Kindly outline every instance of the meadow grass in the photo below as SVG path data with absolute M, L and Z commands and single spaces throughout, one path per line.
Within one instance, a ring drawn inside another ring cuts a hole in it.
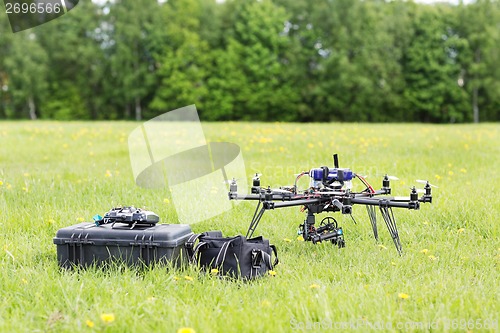
M 406 195 L 416 179 L 428 179 L 440 188 L 434 190 L 434 203 L 422 205 L 421 211 L 395 210 L 404 254 L 399 256 L 379 215 L 379 242 L 375 242 L 364 207 L 354 206 L 355 225 L 348 216 L 335 216 L 344 229 L 347 248 L 339 249 L 328 243 L 315 245 L 297 240 L 297 229 L 304 217 L 298 208 L 270 211 L 265 214 L 257 231 L 278 246 L 281 263 L 275 268 L 276 274 L 249 283 L 222 280 L 199 272 L 194 268 L 172 269 L 161 267 L 139 270 L 117 265 L 107 270 L 94 269 L 70 271 L 59 269 L 52 239 L 58 229 L 89 219 L 96 213 L 102 214 L 115 205 L 134 204 L 156 211 L 164 222 L 175 223 L 176 215 L 167 190 L 147 190 L 135 186 L 128 155 L 127 136 L 139 123 L 117 122 L 0 122 L 0 332 L 93 332 L 175 332 L 183 326 L 199 332 L 267 332 L 314 331 L 498 331 L 500 307 L 499 269 L 500 265 L 500 172 L 500 126 L 496 124 L 466 125 L 372 124 L 310 124 L 208 123 L 203 125 L 208 140 L 234 142 L 241 146 L 249 178 L 254 172 L 263 172 L 262 185 L 274 186 L 293 183 L 294 173 L 314 167 L 332 164 L 332 153 L 339 153 L 341 166 L 366 175 L 374 187 L 381 187 L 381 177 L 386 173 L 400 177 L 400 181 L 391 183 L 395 195 Z M 245 232 L 254 209 L 253 203 L 242 203 L 231 211 L 191 226 L 195 232 L 218 229 L 229 235 Z

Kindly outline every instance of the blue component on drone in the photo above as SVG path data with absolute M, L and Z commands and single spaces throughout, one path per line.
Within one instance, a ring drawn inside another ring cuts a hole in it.
M 351 181 L 353 178 L 353 173 L 350 169 L 346 168 L 341 168 L 343 169 L 332 169 L 334 170 L 332 171 L 337 173 L 334 175 L 334 179 L 335 178 L 342 181 Z M 330 175 L 329 178 L 330 180 Z
M 309 175 L 314 181 L 322 181 L 324 172 L 328 171 L 328 175 L 325 179 L 330 182 L 333 181 L 349 181 L 353 179 L 353 173 L 350 169 L 346 168 L 335 168 L 331 169 L 321 168 L 315 168 L 310 170 Z
M 319 168 L 314 168 L 316 169 L 311 169 L 309 175 L 313 180 L 317 181 L 321 181 L 323 178 L 323 169 Z

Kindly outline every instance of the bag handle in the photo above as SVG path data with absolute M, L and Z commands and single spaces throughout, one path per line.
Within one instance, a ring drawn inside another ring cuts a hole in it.
M 222 231 L 208 231 L 200 234 L 195 234 L 191 235 L 185 243 L 184 248 L 185 246 L 188 256 L 189 262 L 194 263 L 196 262 L 196 258 L 201 247 L 208 243 L 202 241 L 202 237 L 209 237 L 218 238 L 222 237 Z M 198 239 L 199 241 L 195 247 L 194 245 Z
M 225 260 L 227 253 L 228 249 L 230 245 L 236 238 L 234 238 L 225 242 L 222 246 L 219 252 L 213 265 L 216 267 L 219 267 Z M 222 253 L 222 257 L 221 255 Z
M 185 243 L 184 246 L 187 252 L 189 261 L 191 262 L 194 258 L 195 251 L 194 248 L 194 243 L 203 235 L 201 234 L 192 234 Z
M 266 252 L 262 250 L 253 249 L 252 254 L 252 267 L 255 268 L 259 268 L 260 266 L 260 262 L 263 261 L 266 266 L 269 270 L 273 270 L 274 266 L 278 265 L 279 261 L 276 248 L 274 245 L 270 245 L 271 250 L 274 254 L 275 258 L 274 262 L 272 262 L 272 256 Z

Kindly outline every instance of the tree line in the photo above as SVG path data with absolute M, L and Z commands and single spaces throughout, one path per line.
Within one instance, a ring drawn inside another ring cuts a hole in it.
M 146 119 L 186 105 L 196 104 L 202 120 L 317 121 L 404 122 L 443 122 L 500 121 L 500 3 L 496 0 L 478 0 L 471 4 L 452 5 L 443 3 L 428 5 L 409 1 L 355 0 L 210 0 L 117 0 L 105 2 L 81 1 L 77 7 L 58 19 L 23 32 L 12 33 L 4 9 L 0 15 L 0 119 Z

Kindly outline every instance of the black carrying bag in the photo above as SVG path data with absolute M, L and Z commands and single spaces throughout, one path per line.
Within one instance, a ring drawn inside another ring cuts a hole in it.
M 265 274 L 278 264 L 277 251 L 275 245 L 270 245 L 269 241 L 261 236 L 249 239 L 240 235 L 233 237 L 223 237 L 221 231 L 211 231 L 200 234 L 194 234 L 186 241 L 185 245 L 190 261 L 195 264 L 199 263 L 200 267 L 210 271 L 214 269 L 218 275 L 223 275 L 246 279 L 253 279 Z M 271 259 L 274 253 L 274 261 Z

